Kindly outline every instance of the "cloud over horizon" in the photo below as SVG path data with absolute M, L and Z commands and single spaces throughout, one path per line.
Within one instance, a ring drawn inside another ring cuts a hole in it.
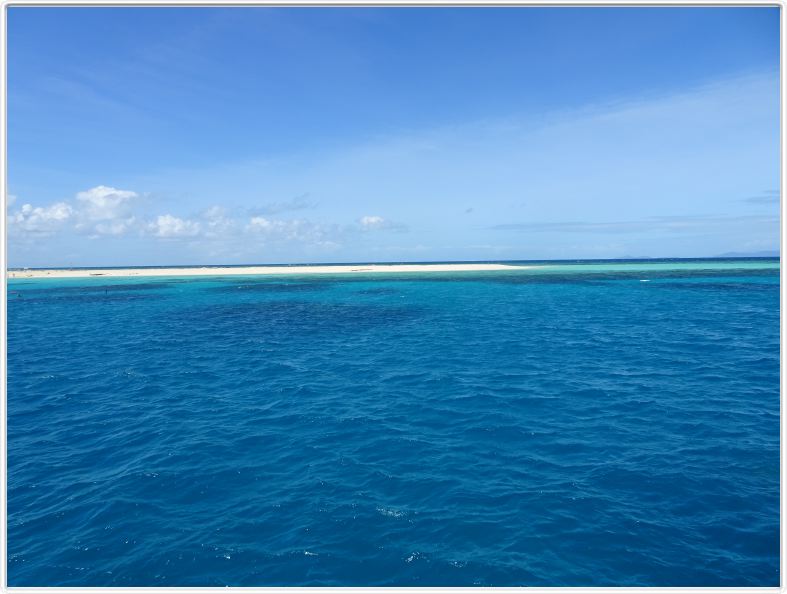
M 75 233 L 85 235 L 92 240 L 110 237 L 117 239 L 125 236 L 168 241 L 185 241 L 188 245 L 196 246 L 195 241 L 205 244 L 225 244 L 240 254 L 248 252 L 241 249 L 243 244 L 261 246 L 274 244 L 297 243 L 329 249 L 335 249 L 342 240 L 360 231 L 400 231 L 407 227 L 398 223 L 392 223 L 378 216 L 361 216 L 358 224 L 350 223 L 343 225 L 320 223 L 301 218 L 295 219 L 283 219 L 270 216 L 250 215 L 231 216 L 224 206 L 214 205 L 191 217 L 164 213 L 150 217 L 136 211 L 141 195 L 134 191 L 100 185 L 77 193 L 71 201 L 61 201 L 42 207 L 26 203 L 8 215 L 10 241 L 23 243 L 33 238 L 51 237 L 57 234 Z M 277 212 L 305 209 L 299 197 L 296 202 L 270 209 Z M 217 253 L 228 251 L 219 246 Z M 9 208 L 14 201 L 9 200 Z
M 494 225 L 489 229 L 504 231 L 551 232 L 582 233 L 606 233 L 610 234 L 627 233 L 639 233 L 657 231 L 680 232 L 690 230 L 708 230 L 743 223 L 762 223 L 772 225 L 778 224 L 779 219 L 778 215 L 771 216 L 760 215 L 727 216 L 711 215 L 697 215 L 693 216 L 653 216 L 645 219 L 632 221 L 558 222 L 542 222 L 510 223 Z

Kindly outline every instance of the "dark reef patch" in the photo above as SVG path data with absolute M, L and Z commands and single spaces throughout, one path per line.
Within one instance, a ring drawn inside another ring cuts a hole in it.
M 240 283 L 227 284 L 217 287 L 211 287 L 205 290 L 212 292 L 227 293 L 294 293 L 324 291 L 331 287 L 334 284 L 322 281 L 308 282 L 294 282 L 247 281 Z
M 236 332 L 242 327 L 246 333 L 257 334 L 271 332 L 305 332 L 318 333 L 398 325 L 414 321 L 423 314 L 422 307 L 344 304 L 304 301 L 268 301 L 264 302 L 229 304 L 216 304 L 204 307 L 191 308 L 174 316 L 168 316 L 165 323 L 174 324 L 185 329 L 196 327 L 205 332 Z

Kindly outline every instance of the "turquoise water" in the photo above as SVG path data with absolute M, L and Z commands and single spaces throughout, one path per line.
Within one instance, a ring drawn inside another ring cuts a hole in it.
M 11 586 L 365 585 L 778 586 L 779 396 L 779 265 L 777 260 L 568 263 L 518 271 L 349 276 L 26 279 L 9 282 L 8 325 L 8 581 Z

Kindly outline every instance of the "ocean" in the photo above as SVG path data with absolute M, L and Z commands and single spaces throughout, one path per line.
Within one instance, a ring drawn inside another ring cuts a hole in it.
M 22 586 L 779 586 L 779 260 L 763 259 L 563 263 L 516 271 L 317 276 L 29 279 L 8 282 L 8 584 Z

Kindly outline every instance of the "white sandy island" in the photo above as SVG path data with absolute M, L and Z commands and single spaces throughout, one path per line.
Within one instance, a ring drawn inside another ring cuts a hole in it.
M 536 267 L 485 263 L 472 263 L 460 264 L 380 264 L 358 265 L 303 265 L 279 266 L 210 267 L 166 268 L 90 269 L 35 269 L 9 270 L 7 274 L 8 278 L 76 278 L 99 277 L 164 277 L 187 276 L 228 276 L 318 274 L 376 273 L 440 272 L 521 270 Z

